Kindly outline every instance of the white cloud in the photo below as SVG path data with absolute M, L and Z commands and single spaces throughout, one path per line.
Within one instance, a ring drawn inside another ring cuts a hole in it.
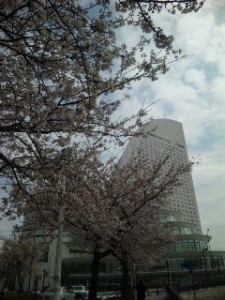
M 171 70 L 162 78 L 150 85 L 148 90 L 156 98 L 163 99 L 157 107 L 153 107 L 153 117 L 165 117 L 177 120 L 183 123 L 190 156 L 199 154 L 203 163 L 194 169 L 193 175 L 202 224 L 204 234 L 210 227 L 210 233 L 213 237 L 211 244 L 212 248 L 216 249 L 225 250 L 225 240 L 223 239 L 225 227 L 225 203 L 224 199 L 225 185 L 225 171 L 224 164 L 225 142 L 225 129 L 224 125 L 225 117 L 225 108 L 224 104 L 225 86 L 224 82 L 225 64 L 225 22 L 221 15 L 220 11 L 225 10 L 225 1 L 213 1 L 208 0 L 202 10 L 195 14 L 182 15 L 170 16 L 166 14 L 156 16 L 161 23 L 163 28 L 167 28 L 167 33 L 173 31 L 176 45 L 181 48 L 187 56 L 184 60 L 175 63 L 171 65 Z
M 9 221 L 9 220 L 5 218 L 1 220 L 0 223 L 0 236 L 8 236 L 10 235 L 12 231 L 12 227 L 18 223 L 17 221 Z
M 177 120 L 183 123 L 190 156 L 200 155 L 202 163 L 194 169 L 193 176 L 199 208 L 203 231 L 206 235 L 208 227 L 213 238 L 211 242 L 212 249 L 225 250 L 225 240 L 223 239 L 225 227 L 225 203 L 224 199 L 225 183 L 224 155 L 225 151 L 225 108 L 224 104 L 225 86 L 224 82 L 225 62 L 225 21 L 220 16 L 219 11 L 225 8 L 225 1 L 208 1 L 202 10 L 195 14 L 181 15 L 172 16 L 167 14 L 159 14 L 156 18 L 169 33 L 174 32 L 176 46 L 182 49 L 187 58 L 171 64 L 171 69 L 166 75 L 159 77 L 158 81 L 151 83 L 146 80 L 133 86 L 132 95 L 133 103 L 128 102 L 123 105 L 123 112 L 130 111 L 137 107 L 140 101 L 147 100 L 152 101 L 162 99 L 153 106 L 150 114 L 155 118 L 169 118 Z
M 200 90 L 206 90 L 206 78 L 205 74 L 202 70 L 194 69 L 189 69 L 185 72 L 184 76 L 184 80 L 189 84 L 193 85 L 194 88 Z
M 225 250 L 225 239 L 223 239 L 225 228 L 225 203 L 224 199 L 225 189 L 225 169 L 224 165 L 225 141 L 225 107 L 224 103 L 225 87 L 224 81 L 225 69 L 225 20 L 223 15 L 225 8 L 225 0 L 207 0 L 204 6 L 199 12 L 185 15 L 173 15 L 162 13 L 154 16 L 156 23 L 160 23 L 168 34 L 174 34 L 176 46 L 182 49 L 187 58 L 171 64 L 171 69 L 165 76 L 160 76 L 158 81 L 152 83 L 146 80 L 135 83 L 131 92 L 132 98 L 122 104 L 121 109 L 117 116 L 126 116 L 137 111 L 141 106 L 143 102 L 148 103 L 162 99 L 152 107 L 148 115 L 156 118 L 167 118 L 174 119 L 183 123 L 190 156 L 199 154 L 202 160 L 202 164 L 194 169 L 193 176 L 204 234 L 208 227 L 213 238 L 211 246 L 215 249 Z M 119 37 L 130 45 L 134 43 L 135 31 L 129 34 L 124 30 Z

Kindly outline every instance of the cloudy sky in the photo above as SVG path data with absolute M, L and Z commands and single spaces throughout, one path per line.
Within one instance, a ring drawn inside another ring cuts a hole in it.
M 132 102 L 124 103 L 121 112 L 136 110 L 143 101 L 151 102 L 160 99 L 160 101 L 153 105 L 150 114 L 154 118 L 169 118 L 182 122 L 190 157 L 200 157 L 202 163 L 193 170 L 193 177 L 202 225 L 203 233 L 209 232 L 213 237 L 210 248 L 217 250 L 225 250 L 225 157 L 225 108 L 224 104 L 225 92 L 225 0 L 207 0 L 203 8 L 199 12 L 185 15 L 178 14 L 174 15 L 163 13 L 154 16 L 166 32 L 174 35 L 176 46 L 182 49 L 186 58 L 171 65 L 170 71 L 165 75 L 160 77 L 158 81 L 151 83 L 144 81 L 133 86 L 132 95 Z M 9 225 L 2 221 L 0 232 L 8 232 Z M 128 39 L 127 34 L 124 39 Z
M 218 250 L 225 250 L 225 131 L 225 108 L 224 103 L 225 99 L 225 0 L 207 0 L 203 8 L 199 12 L 185 15 L 178 14 L 173 15 L 162 13 L 154 17 L 167 33 L 174 35 L 176 46 L 182 49 L 187 58 L 172 64 L 170 70 L 166 75 L 159 77 L 159 80 L 152 83 L 145 81 L 133 86 L 132 95 L 133 104 L 124 104 L 124 111 L 137 107 L 141 101 L 154 101 L 160 99 L 157 103 L 153 105 L 150 114 L 154 118 L 167 118 L 176 120 L 183 123 L 189 155 L 190 158 L 197 157 L 201 159 L 201 164 L 194 168 L 193 177 L 202 225 L 203 233 L 206 234 L 209 228 L 209 233 L 213 238 L 211 242 L 211 249 Z
M 225 152 L 225 61 L 225 0 L 207 0 L 205 5 L 198 13 L 178 16 L 165 16 L 164 22 L 169 31 L 174 32 L 176 43 L 188 57 L 171 66 L 171 71 L 152 86 L 154 98 L 161 99 L 159 104 L 152 109 L 154 118 L 163 117 L 174 119 L 183 123 L 189 155 L 191 157 L 199 156 L 201 161 L 200 165 L 194 168 L 193 177 L 202 225 L 203 233 L 207 234 L 207 227 L 212 238 L 211 245 L 212 249 L 225 250 Z

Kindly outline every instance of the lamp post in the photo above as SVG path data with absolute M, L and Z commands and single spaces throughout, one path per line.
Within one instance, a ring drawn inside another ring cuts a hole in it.
M 172 284 L 170 271 L 169 262 L 167 258 L 166 263 L 167 275 L 168 277 L 169 287 L 172 287 Z
M 207 287 L 208 289 L 209 285 L 209 280 L 207 266 L 206 256 L 205 252 L 208 251 L 208 248 L 204 248 L 206 249 L 202 249 L 203 257 L 204 264 L 206 277 Z
M 54 279 L 54 291 L 53 300 L 59 300 L 60 298 L 61 275 L 62 256 L 63 240 L 64 218 L 64 208 L 62 207 L 60 207 L 58 215 L 58 229 L 56 241 L 56 247 L 55 260 Z M 65 191 L 65 178 L 63 175 L 63 181 L 62 183 L 63 187 L 63 191 Z
M 58 230 L 56 240 L 56 247 L 55 260 L 54 281 L 54 291 L 53 300 L 60 300 L 60 299 L 61 276 L 62 256 L 63 240 L 64 220 L 64 208 L 62 205 L 59 209 L 58 218 Z M 65 161 L 72 157 L 74 157 L 74 152 L 72 148 L 63 148 L 61 151 L 60 159 Z M 63 173 L 61 181 L 63 196 L 65 196 L 66 188 L 66 177 Z
M 44 267 L 43 273 L 42 286 L 42 291 L 44 289 L 45 285 L 45 278 L 47 274 L 46 270 Z
M 210 250 L 209 237 L 208 232 L 209 234 L 209 228 L 207 228 L 207 245 L 209 252 Z
M 209 227 L 207 230 L 207 245 L 210 257 L 210 264 L 213 269 L 214 269 L 214 258 L 213 260 L 210 244 L 209 231 Z

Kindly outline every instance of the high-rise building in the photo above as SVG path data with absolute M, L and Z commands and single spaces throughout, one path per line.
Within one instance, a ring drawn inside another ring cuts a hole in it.
M 166 283 L 189 287 L 194 283 L 198 286 L 208 286 L 212 284 L 224 283 L 225 279 L 225 252 L 221 251 L 211 251 L 210 244 L 211 237 L 207 234 L 202 234 L 200 219 L 197 204 L 191 173 L 191 171 L 182 175 L 182 185 L 176 188 L 173 194 L 167 199 L 166 206 L 160 211 L 164 220 L 168 222 L 170 232 L 178 237 L 172 245 L 166 249 L 161 259 L 161 265 L 153 266 L 146 265 L 143 270 L 139 269 L 137 274 L 136 269 L 130 273 L 130 279 L 131 285 L 137 278 L 145 280 L 149 287 L 164 287 Z M 130 138 L 127 146 L 118 163 L 122 165 L 130 162 L 133 158 L 143 158 L 149 166 L 160 158 L 167 154 L 171 155 L 171 164 L 188 163 L 188 156 L 182 124 L 176 121 L 165 119 L 152 120 L 138 129 L 145 134 Z M 91 262 L 92 258 L 90 250 L 87 245 L 80 240 L 72 238 L 69 233 L 64 232 L 63 242 L 62 267 L 62 283 L 68 286 L 79 283 L 88 285 L 91 277 Z M 41 289 L 46 285 L 51 286 L 54 278 L 55 256 L 56 240 L 53 240 L 49 246 L 49 250 L 45 258 L 31 278 L 28 276 L 26 281 L 25 290 L 33 281 L 34 290 Z M 101 262 L 100 269 L 100 288 L 103 290 L 119 290 L 122 276 L 120 272 L 120 267 L 113 257 L 107 257 Z M 32 235 L 32 238 L 40 238 L 42 233 L 38 231 Z
M 134 158 L 145 158 L 149 164 L 151 164 L 162 156 L 170 154 L 172 163 L 177 164 L 183 163 L 185 164 L 189 162 L 183 127 L 181 123 L 173 120 L 165 119 L 156 119 L 151 121 L 144 125 L 139 130 L 139 132 L 148 133 L 148 134 L 131 138 L 122 156 L 119 161 L 119 164 L 125 164 Z M 167 210 L 172 211 L 179 212 L 179 221 L 183 222 L 192 223 L 192 232 L 198 234 L 202 233 L 199 214 L 191 172 L 189 172 L 182 175 L 182 185 L 175 189 L 174 194 L 170 196 L 167 202 Z

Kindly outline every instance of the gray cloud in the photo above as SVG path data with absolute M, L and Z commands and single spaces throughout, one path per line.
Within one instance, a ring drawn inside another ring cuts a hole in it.
M 146 80 L 135 83 L 131 92 L 131 99 L 123 103 L 117 116 L 127 116 L 141 108 L 143 101 L 147 104 L 159 99 L 161 100 L 153 105 L 149 112 L 149 117 L 160 118 L 169 118 L 177 120 L 183 123 L 190 156 L 200 155 L 202 164 L 194 169 L 193 176 L 204 234 L 208 227 L 213 238 L 211 244 L 214 249 L 225 250 L 225 239 L 223 239 L 225 227 L 224 213 L 225 209 L 224 193 L 225 181 L 224 155 L 225 149 L 225 108 L 224 104 L 225 86 L 224 82 L 225 68 L 225 22 L 223 14 L 225 7 L 225 1 L 207 0 L 203 8 L 197 13 L 182 15 L 172 15 L 165 13 L 159 14 L 154 17 L 169 34 L 174 34 L 176 47 L 181 48 L 187 57 L 171 65 L 171 70 L 165 76 L 160 76 L 158 81 L 152 83 Z M 130 35 L 123 31 L 120 37 L 131 45 L 135 32 Z M 123 96 L 123 92 L 119 92 L 117 95 Z M 118 149 L 118 155 L 122 152 Z M 2 229 L 6 228 L 4 224 Z

